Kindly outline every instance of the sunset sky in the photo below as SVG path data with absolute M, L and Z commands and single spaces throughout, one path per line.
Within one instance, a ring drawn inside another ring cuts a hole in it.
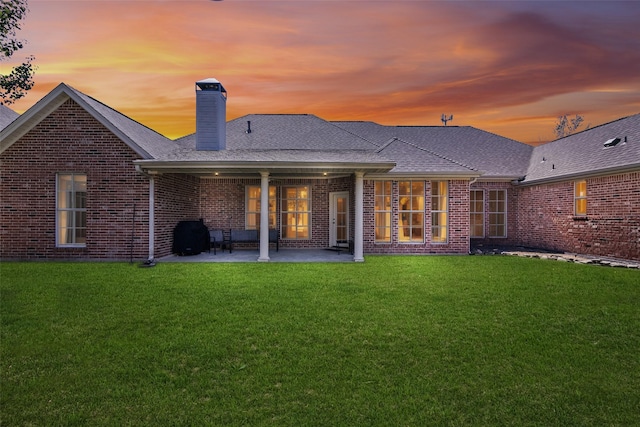
M 229 120 L 250 113 L 310 113 L 329 120 L 371 120 L 382 124 L 439 125 L 442 113 L 455 115 L 450 125 L 469 125 L 528 143 L 553 140 L 553 126 L 558 115 L 579 113 L 593 126 L 640 112 L 640 2 L 450 1 L 371 1 L 241 0 L 89 1 L 29 0 L 30 11 L 18 36 L 28 43 L 11 61 L 0 63 L 3 72 L 27 55 L 34 55 L 37 68 L 34 87 L 25 98 L 10 107 L 23 112 L 62 81 L 173 139 L 195 131 L 195 82 L 212 76 L 220 80 L 228 91 L 227 114 Z

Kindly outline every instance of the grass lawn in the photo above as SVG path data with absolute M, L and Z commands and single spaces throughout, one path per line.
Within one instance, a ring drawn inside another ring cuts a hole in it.
M 1 315 L 0 425 L 200 425 L 349 426 L 500 425 L 640 425 L 640 271 L 500 256 L 368 256 L 365 263 L 342 264 L 241 264 L 163 263 L 144 269 L 124 263 L 2 263 L 0 267 Z

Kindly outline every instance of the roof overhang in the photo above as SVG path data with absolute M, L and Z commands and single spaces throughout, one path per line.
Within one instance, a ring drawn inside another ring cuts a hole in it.
M 368 179 L 383 179 L 387 180 L 410 179 L 416 179 L 435 180 L 433 179 L 444 180 L 450 179 L 455 180 L 462 180 L 478 178 L 482 175 L 482 172 L 475 171 L 463 172 L 443 172 L 433 171 L 431 172 L 403 172 L 375 173 L 366 174 Z
M 569 174 L 562 175 L 533 180 L 527 180 L 526 177 L 523 181 L 514 182 L 514 184 L 521 186 L 530 186 L 543 184 L 560 182 L 581 179 L 625 173 L 636 172 L 640 172 L 640 163 L 614 167 Z
M 351 174 L 355 172 L 362 172 L 366 174 L 375 173 L 383 173 L 395 167 L 395 163 L 387 162 L 377 163 L 343 162 L 293 162 L 271 161 L 256 162 L 238 161 L 168 161 L 146 160 L 133 161 L 139 171 L 147 174 L 154 175 L 173 173 L 178 173 L 199 176 L 211 176 L 228 177 L 252 175 L 267 172 L 272 176 L 319 176 Z
M 477 180 L 477 182 L 509 182 L 509 183 L 521 181 L 524 177 L 520 175 L 519 176 L 511 175 L 481 175 Z
M 60 85 L 58 87 L 41 99 L 6 127 L 0 131 L 0 152 L 3 152 L 19 139 L 70 98 Z

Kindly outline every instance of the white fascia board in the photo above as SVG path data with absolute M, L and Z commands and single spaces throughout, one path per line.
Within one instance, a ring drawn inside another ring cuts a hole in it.
M 192 169 L 214 169 L 218 170 L 233 169 L 243 169 L 259 171 L 264 170 L 310 169 L 343 170 L 347 169 L 367 171 L 372 170 L 376 171 L 393 168 L 395 163 L 358 163 L 348 162 L 344 163 L 328 162 L 258 162 L 236 161 L 167 161 L 145 160 L 136 160 L 134 163 L 144 169 L 160 171 L 164 169 L 178 170 L 182 168 L 186 172 Z
M 69 94 L 64 91 L 64 85 L 60 84 L 1 131 L 0 132 L 0 153 L 4 151 L 33 128 L 56 109 L 70 98 Z
M 520 176 L 500 176 L 494 175 L 492 176 L 480 176 L 477 180 L 477 182 L 512 182 L 521 180 L 524 177 Z
M 111 132 L 115 135 L 131 148 L 137 154 L 146 159 L 152 159 L 153 157 L 148 152 L 143 149 L 128 136 L 102 115 L 84 100 L 76 94 L 73 90 L 69 89 L 70 97 Z
M 139 155 L 144 158 L 152 158 L 152 156 L 140 147 L 125 134 L 80 97 L 79 97 L 75 91 L 63 83 L 60 84 L 0 132 L 0 153 L 8 148 L 69 99 L 79 104 L 86 111 L 137 153 Z
M 428 180 L 441 179 L 439 180 L 450 179 L 471 179 L 480 177 L 482 174 L 478 172 L 461 172 L 457 173 L 453 172 L 417 172 L 413 173 L 374 173 L 366 175 L 366 179 L 379 180 L 389 180 L 412 179 L 418 179 L 420 178 Z
M 525 180 L 513 183 L 519 186 L 530 186 L 567 181 L 611 175 L 635 172 L 640 172 L 640 163 L 633 164 L 608 168 L 568 174 L 528 181 Z

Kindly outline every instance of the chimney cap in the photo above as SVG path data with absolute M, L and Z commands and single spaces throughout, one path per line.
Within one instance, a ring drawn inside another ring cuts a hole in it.
M 201 90 L 218 91 L 226 94 L 226 91 L 222 85 L 217 79 L 213 78 L 208 78 L 196 82 L 197 90 Z
M 220 83 L 220 81 L 214 78 L 208 78 L 201 80 L 195 83 L 197 84 L 204 83 Z

